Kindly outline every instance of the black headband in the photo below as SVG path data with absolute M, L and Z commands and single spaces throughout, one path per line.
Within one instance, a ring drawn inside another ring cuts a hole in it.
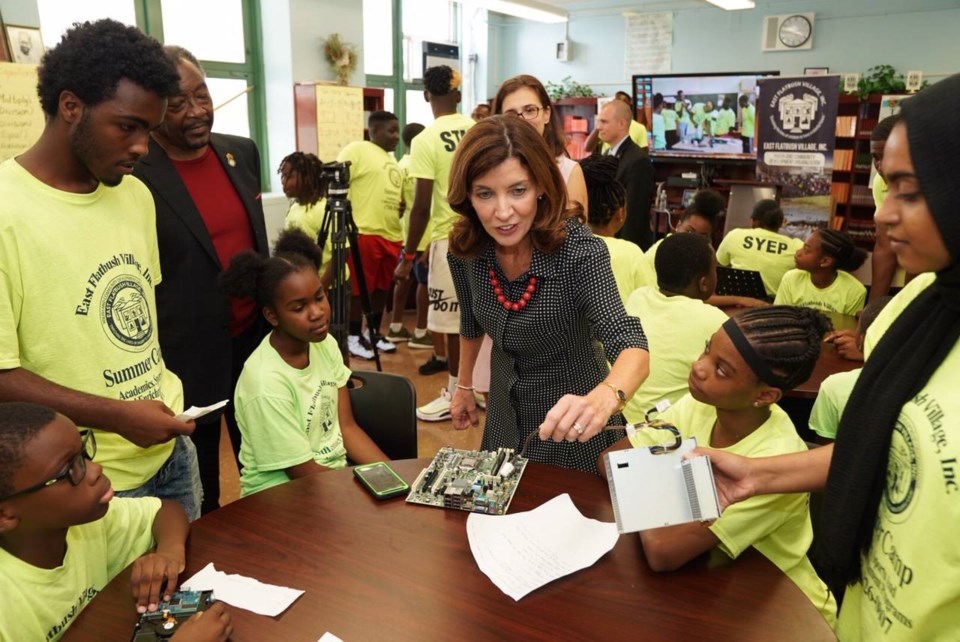
M 760 380 L 767 384 L 781 389 L 785 387 L 786 383 L 785 379 L 775 375 L 764 360 L 756 351 L 745 336 L 734 318 L 730 318 L 722 326 L 733 343 L 736 349 Z

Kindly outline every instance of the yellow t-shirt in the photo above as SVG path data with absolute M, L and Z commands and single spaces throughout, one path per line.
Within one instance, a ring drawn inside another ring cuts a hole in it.
M 880 174 L 876 173 L 871 184 L 871 190 L 876 209 L 880 208 L 885 198 L 888 191 L 888 185 Z
M 663 239 L 659 239 L 644 253 L 643 258 L 644 265 L 643 270 L 646 275 L 647 282 L 651 285 L 657 285 L 657 277 L 655 265 L 655 261 L 656 253 Z
M 284 229 L 299 229 L 309 236 L 316 242 L 320 232 L 325 214 L 326 199 L 321 199 L 312 206 L 305 205 L 295 201 L 291 202 L 284 220 Z M 333 247 L 332 249 L 333 223 L 331 222 L 322 252 L 322 264 L 318 272 L 322 275 L 332 259 Z M 344 281 L 350 278 L 349 264 L 345 263 L 343 267 Z M 350 245 L 349 238 L 346 238 L 346 247 L 349 251 Z
M 720 109 L 717 118 L 714 135 L 723 135 L 728 134 L 731 129 L 736 126 L 736 115 L 732 109 Z
M 702 301 L 680 295 L 667 297 L 656 285 L 638 289 L 631 294 L 625 306 L 627 313 L 640 319 L 649 342 L 650 374 L 624 408 L 624 415 L 632 424 L 643 421 L 645 412 L 652 408 L 662 399 L 668 399 L 672 404 L 688 393 L 688 379 L 692 365 L 703 351 L 706 343 L 729 317 L 723 311 Z
M 751 104 L 746 107 L 741 109 L 741 135 L 745 138 L 753 138 L 755 134 L 755 118 L 756 118 L 754 105 Z
M 847 588 L 837 630 L 840 640 L 928 641 L 960 639 L 960 549 L 952 540 L 960 524 L 960 478 L 957 474 L 960 457 L 960 439 L 955 429 L 960 423 L 960 397 L 957 393 L 957 382 L 960 378 L 960 343 L 956 343 L 919 393 L 903 407 L 892 436 L 886 486 L 870 551 L 862 562 L 863 582 Z M 866 351 L 868 363 L 873 347 L 908 304 L 934 280 L 934 274 L 923 274 L 914 279 L 885 307 L 867 332 Z
M 622 302 L 625 304 L 631 293 L 636 289 L 650 284 L 647 279 L 644 262 L 644 254 L 641 248 L 633 242 L 617 238 L 597 235 L 606 244 L 610 255 L 611 266 Z
M 313 459 L 318 464 L 332 468 L 343 468 L 347 462 L 347 455 L 339 425 L 338 404 L 339 389 L 346 385 L 351 373 L 344 363 L 335 338 L 330 334 L 322 342 L 309 344 L 309 366 L 299 370 L 287 364 L 272 346 L 268 334 L 246 361 L 235 391 L 236 416 L 242 437 L 239 459 L 242 465 L 240 482 L 243 497 L 290 480 L 285 469 Z
M 348 196 L 351 202 L 354 221 L 360 234 L 377 235 L 394 242 L 402 240 L 399 209 L 403 179 L 401 171 L 393 154 L 370 141 L 359 141 L 348 144 L 337 157 L 337 162 L 351 162 L 350 175 L 350 184 Z
M 401 220 L 403 240 L 405 240 L 408 235 L 409 230 L 410 212 L 412 208 L 415 195 L 416 183 L 416 179 L 410 175 L 409 170 L 411 159 L 410 155 L 406 154 L 397 162 L 403 174 L 403 187 L 402 191 L 403 213 Z M 430 243 L 432 232 L 433 220 L 432 217 L 429 221 L 419 244 L 416 251 L 426 251 Z
M 784 274 L 777 292 L 775 305 L 794 305 L 853 316 L 863 308 L 866 297 L 866 290 L 863 284 L 848 272 L 837 270 L 837 277 L 831 285 L 822 289 L 816 287 L 812 282 L 810 273 L 804 270 L 792 269 Z
M 832 626 L 836 620 L 836 603 L 826 586 L 818 577 L 806 555 L 812 541 L 813 533 L 809 511 L 809 495 L 805 493 L 759 495 L 726 508 L 719 519 L 710 525 L 710 529 L 720 540 L 719 549 L 734 559 L 751 545 L 789 577 L 808 597 Z M 772 405 L 769 419 L 755 431 L 734 445 L 721 450 L 749 457 L 766 457 L 808 450 L 789 417 L 778 405 Z M 684 438 L 695 437 L 699 445 L 708 447 L 717 415 L 715 407 L 701 403 L 688 394 L 659 416 L 675 425 Z M 659 431 L 638 430 L 630 440 L 636 448 L 661 442 L 664 436 Z
M 810 428 L 819 435 L 828 439 L 836 439 L 837 430 L 844 409 L 858 378 L 862 368 L 858 368 L 851 371 L 836 373 L 823 380 L 810 413 L 809 422 Z
M 62 565 L 52 569 L 37 568 L 0 548 L 0 583 L 2 594 L 0 613 L 0 640 L 9 641 L 59 640 L 76 617 L 116 575 L 153 546 L 152 524 L 162 502 L 156 497 L 140 498 L 115 498 L 111 501 L 106 516 L 94 522 L 70 527 L 67 532 L 66 552 Z
M 648 147 L 648 141 L 647 130 L 644 125 L 641 124 L 634 120 L 631 120 L 629 127 L 628 135 L 638 147 L 643 148 Z M 604 153 L 610 148 L 609 144 L 601 141 L 601 152 Z
M 63 386 L 97 396 L 118 400 L 151 399 L 163 401 L 175 414 L 183 411 L 182 382 L 165 367 L 158 339 L 155 288 L 161 279 L 153 197 L 141 181 L 129 175 L 116 187 L 99 186 L 93 193 L 77 194 L 57 190 L 36 179 L 12 158 L 0 165 L 0 370 L 20 367 Z M 115 433 L 97 431 L 97 460 L 118 491 L 140 487 L 155 474 L 173 451 L 174 441 L 142 449 Z
M 476 123 L 468 116 L 456 113 L 439 117 L 429 126 L 413 139 L 412 144 L 409 175 L 416 179 L 427 179 L 433 181 L 432 203 L 430 217 L 433 227 L 430 241 L 447 239 L 457 216 L 448 203 L 447 198 L 450 171 L 454 154 L 465 132 Z
M 717 250 L 717 260 L 720 265 L 739 269 L 759 271 L 766 291 L 769 296 L 775 296 L 784 274 L 795 267 L 794 254 L 803 246 L 803 242 L 763 228 L 744 229 L 740 228 L 730 231 L 724 238 Z

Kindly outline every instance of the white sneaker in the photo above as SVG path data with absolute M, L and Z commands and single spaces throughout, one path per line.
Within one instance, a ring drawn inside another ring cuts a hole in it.
M 451 419 L 450 405 L 451 407 L 451 397 L 447 389 L 442 389 L 438 398 L 423 406 L 417 408 L 416 413 L 418 419 L 430 422 L 437 422 Z
M 380 337 L 376 345 L 379 352 L 388 353 L 394 352 L 398 349 L 395 344 L 383 337 Z M 364 338 L 369 346 L 370 341 L 370 335 L 369 331 L 365 331 Z
M 480 410 L 485 410 L 487 406 L 486 400 L 483 394 L 478 392 L 474 391 L 474 395 L 475 401 L 477 408 L 482 409 Z
M 367 360 L 371 360 L 374 358 L 374 354 L 368 343 L 359 336 L 355 335 L 350 335 L 348 338 L 348 349 L 351 355 L 360 358 Z

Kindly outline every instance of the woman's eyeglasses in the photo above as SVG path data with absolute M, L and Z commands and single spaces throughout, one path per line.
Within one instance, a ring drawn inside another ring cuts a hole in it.
M 527 105 L 522 107 L 520 111 L 514 110 L 508 110 L 504 111 L 504 115 L 510 115 L 521 118 L 525 120 L 532 120 L 537 118 L 543 108 L 535 105 Z
M 15 492 L 0 499 L 0 501 L 4 501 L 41 490 L 66 478 L 74 486 L 78 486 L 84 478 L 86 473 L 86 461 L 93 459 L 96 453 L 96 441 L 92 430 L 81 431 L 81 449 L 67 464 L 65 470 L 56 477 Z

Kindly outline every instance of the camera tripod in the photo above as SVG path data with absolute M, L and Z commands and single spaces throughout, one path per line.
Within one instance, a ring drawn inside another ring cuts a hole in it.
M 333 278 L 333 294 L 331 302 L 331 332 L 344 352 L 348 343 L 349 329 L 348 302 L 352 294 L 345 279 L 347 242 L 349 240 L 354 269 L 352 275 L 357 281 L 363 318 L 366 322 L 377 371 L 383 372 L 377 345 L 381 338 L 379 331 L 372 322 L 373 311 L 362 265 L 357 235 L 358 231 L 352 215 L 352 205 L 347 197 L 350 179 L 349 163 L 332 162 L 323 165 L 323 175 L 330 181 L 325 210 L 317 241 L 319 247 L 324 248 L 327 238 L 331 237 Z

